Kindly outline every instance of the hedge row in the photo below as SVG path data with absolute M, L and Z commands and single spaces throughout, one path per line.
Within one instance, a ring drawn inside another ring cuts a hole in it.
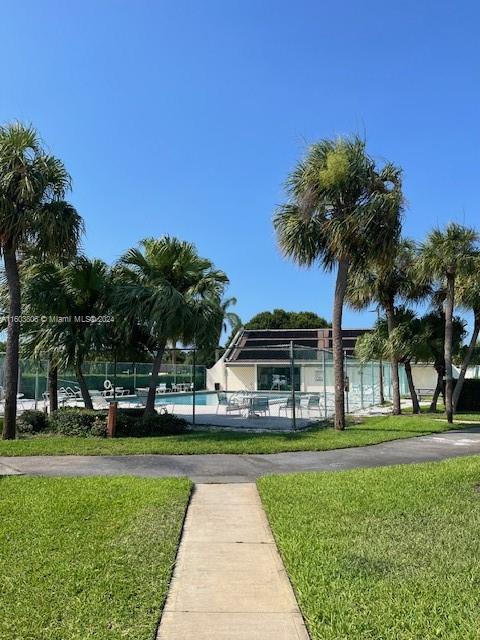
M 75 408 L 61 408 L 49 415 L 41 411 L 29 410 L 23 412 L 17 420 L 17 428 L 20 433 L 29 434 L 42 433 L 52 433 L 60 435 L 83 437 L 106 437 L 107 412 Z M 188 426 L 187 421 L 172 414 L 166 413 L 143 417 L 144 409 L 119 409 L 117 414 L 116 435 L 120 437 L 137 437 L 173 435 L 184 433 Z
M 458 403 L 457 408 L 458 411 L 467 412 L 475 412 L 480 411 L 480 379 L 465 379 Z

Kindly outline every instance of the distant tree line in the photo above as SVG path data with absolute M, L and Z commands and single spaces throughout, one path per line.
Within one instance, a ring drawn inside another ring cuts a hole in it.
M 275 309 L 272 311 L 264 311 L 257 314 L 250 319 L 245 325 L 245 329 L 255 330 L 270 329 L 309 329 L 326 328 L 332 326 L 324 318 L 311 311 L 286 311 L 282 309 Z

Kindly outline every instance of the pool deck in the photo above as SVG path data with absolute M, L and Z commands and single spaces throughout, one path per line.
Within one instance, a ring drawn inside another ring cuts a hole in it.
M 198 426 L 205 426 L 236 430 L 267 431 L 291 431 L 293 427 L 292 413 L 289 409 L 287 415 L 282 411 L 281 416 L 279 407 L 274 403 L 270 404 L 270 415 L 248 415 L 246 409 L 240 413 L 226 412 L 224 407 L 220 407 L 217 414 L 217 405 L 195 405 L 195 421 L 193 421 L 193 407 L 189 404 L 175 403 L 176 394 L 170 394 L 163 397 L 164 403 L 156 405 L 157 410 L 161 407 L 165 407 L 169 412 L 184 418 L 191 424 Z M 323 415 L 319 415 L 318 411 L 307 414 L 297 409 L 296 425 L 297 429 L 305 428 L 318 421 L 324 419 Z M 131 408 L 144 406 L 144 400 L 138 398 L 138 402 L 131 402 L 136 396 L 130 396 L 122 401 L 122 395 L 117 398 L 119 408 Z M 22 399 L 18 405 L 19 413 L 28 409 L 35 409 L 35 401 L 31 399 Z M 106 409 L 111 398 L 99 401 L 95 397 L 93 403 L 96 410 Z M 65 407 L 84 407 L 83 402 L 79 400 L 66 402 Z M 37 409 L 44 410 L 46 404 L 42 400 L 37 402 Z M 178 393 L 177 397 L 186 395 L 183 393 Z M 167 398 L 171 402 L 166 402 Z
M 270 415 L 253 415 L 247 416 L 244 411 L 241 415 L 237 414 L 227 413 L 221 407 L 217 415 L 215 406 L 196 406 L 195 411 L 195 425 L 200 426 L 207 426 L 256 431 L 272 430 L 277 431 L 291 431 L 293 427 L 291 412 L 287 415 L 279 415 L 278 407 L 272 406 L 270 411 Z M 193 420 L 192 406 L 188 405 L 167 405 L 169 411 L 184 418 L 192 424 Z M 320 419 L 317 412 L 316 416 L 296 416 L 296 428 L 305 428 Z

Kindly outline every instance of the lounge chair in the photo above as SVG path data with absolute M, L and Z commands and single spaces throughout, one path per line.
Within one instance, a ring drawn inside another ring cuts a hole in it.
M 105 397 L 103 392 L 99 390 L 89 390 L 89 394 L 94 405 L 98 405 L 99 406 L 94 408 L 107 408 L 109 404 L 109 403 Z
M 114 388 L 110 380 L 106 379 L 104 382 L 104 391 L 102 392 L 105 397 L 122 396 L 129 395 L 129 390 L 122 387 L 116 387 Z

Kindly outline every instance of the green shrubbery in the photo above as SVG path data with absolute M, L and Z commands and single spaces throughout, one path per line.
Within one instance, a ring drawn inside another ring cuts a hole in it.
M 97 436 L 101 437 L 106 435 L 106 412 L 90 410 L 78 408 L 62 408 L 52 413 L 49 419 L 50 426 L 50 430 L 55 433 L 60 435 L 75 436 Z
M 166 413 L 146 417 L 130 415 L 132 410 L 126 410 L 125 413 L 119 412 L 117 419 L 117 423 L 116 432 L 118 436 L 129 437 L 146 437 L 181 434 L 186 431 L 188 424 L 186 420 L 172 414 Z
M 47 414 L 42 411 L 34 410 L 26 410 L 17 418 L 17 429 L 19 433 L 30 434 L 44 432 L 49 430 L 49 418 Z
M 82 437 L 106 437 L 107 412 L 75 408 L 60 408 L 50 416 L 40 411 L 26 411 L 16 420 L 19 433 L 32 434 L 43 432 L 49 432 L 60 435 Z M 188 425 L 187 421 L 172 414 L 166 413 L 143 417 L 144 408 L 134 408 L 130 409 L 119 409 L 117 416 L 116 435 L 120 437 L 146 437 L 181 434 L 186 431 Z
M 476 379 L 464 379 L 463 387 L 459 399 L 457 407 L 457 411 L 467 412 L 470 411 L 480 411 L 480 380 Z

